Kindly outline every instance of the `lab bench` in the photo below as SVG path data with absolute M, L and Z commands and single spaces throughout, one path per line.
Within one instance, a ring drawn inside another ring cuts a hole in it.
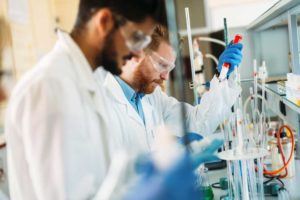
M 300 198 L 300 191 L 299 187 L 300 181 L 300 173 L 296 173 L 299 172 L 300 172 L 300 161 L 298 160 L 296 160 L 295 165 L 296 167 L 295 172 L 295 176 L 290 178 L 282 179 L 285 185 L 285 187 L 288 191 L 290 195 L 291 200 L 299 200 Z M 227 169 L 225 168 L 226 169 L 216 170 L 210 170 L 208 173 L 210 184 L 212 184 L 218 182 L 221 177 L 227 177 Z M 214 198 L 214 200 L 219 200 L 221 196 L 226 195 L 228 191 L 215 188 L 213 188 Z M 265 196 L 265 200 L 276 200 L 279 198 L 276 196 Z

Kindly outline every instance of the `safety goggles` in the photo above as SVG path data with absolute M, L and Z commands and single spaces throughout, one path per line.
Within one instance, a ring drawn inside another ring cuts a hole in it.
M 160 55 L 153 51 L 150 51 L 149 55 L 148 53 L 149 59 L 150 61 L 156 70 L 160 73 L 165 72 L 169 72 L 171 71 L 175 68 L 175 64 L 160 56 Z
M 124 38 L 127 46 L 130 51 L 134 52 L 138 52 L 142 50 L 149 45 L 152 39 L 150 35 L 146 34 L 140 30 L 139 30 L 135 27 L 134 23 L 130 21 L 119 15 L 116 15 L 115 13 L 115 17 L 116 23 L 117 23 L 122 35 Z

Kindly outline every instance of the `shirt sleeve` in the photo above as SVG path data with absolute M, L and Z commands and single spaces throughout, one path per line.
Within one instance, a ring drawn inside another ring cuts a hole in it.
M 162 110 L 165 123 L 167 126 L 172 128 L 176 135 L 182 136 L 182 122 L 184 122 L 187 129 L 187 131 L 200 133 L 202 135 L 207 135 L 213 133 L 216 129 L 218 125 L 224 121 L 228 117 L 231 112 L 231 108 L 235 102 L 241 91 L 240 87 L 236 85 L 231 80 L 227 80 L 220 82 L 215 76 L 211 82 L 211 86 L 210 90 L 203 95 L 201 99 L 201 103 L 197 106 L 193 106 L 187 103 L 180 102 L 174 98 L 168 96 L 164 93 L 160 91 L 155 95 L 159 95 L 155 99 L 159 99 L 160 109 Z M 183 105 L 185 114 L 182 119 L 181 115 L 181 105 Z

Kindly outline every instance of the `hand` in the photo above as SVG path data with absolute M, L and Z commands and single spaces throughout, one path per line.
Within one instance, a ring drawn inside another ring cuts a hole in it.
M 194 166 L 194 168 L 196 168 L 203 163 L 216 160 L 220 160 L 219 159 L 214 153 L 215 152 L 223 145 L 223 140 L 215 139 L 214 139 L 209 146 L 200 152 L 197 153 L 193 153 L 191 156 L 192 162 Z
M 174 165 L 168 169 L 163 171 L 158 170 L 155 165 L 151 159 L 145 159 L 143 164 L 140 163 L 139 168 L 140 170 L 143 169 L 140 173 L 141 179 L 137 182 L 135 186 L 129 190 L 129 192 L 125 198 L 125 200 L 139 200 L 137 199 L 149 200 L 153 199 L 160 200 L 168 199 L 177 200 L 185 199 L 194 200 L 201 199 L 201 194 L 199 189 L 195 188 L 195 185 L 197 178 L 194 171 L 198 166 L 204 162 L 214 160 L 218 158 L 212 154 L 224 143 L 220 140 L 213 140 L 210 146 L 203 151 L 195 154 L 185 153 L 183 155 Z
M 242 57 L 242 51 L 243 45 L 240 43 L 234 44 L 230 43 L 219 57 L 219 63 L 217 69 L 220 74 L 222 67 L 222 65 L 225 63 L 229 63 L 230 65 L 227 75 L 228 76 L 234 71 L 235 67 L 239 65 L 241 63 Z
M 187 134 L 182 137 L 178 138 L 178 142 L 181 144 L 184 144 L 185 142 L 185 138 L 186 136 L 187 144 L 189 144 L 194 141 L 199 141 L 203 139 L 203 136 L 197 133 L 192 132 L 188 132 Z

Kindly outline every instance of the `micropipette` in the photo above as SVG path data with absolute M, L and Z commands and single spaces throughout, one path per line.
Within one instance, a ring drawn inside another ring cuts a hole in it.
M 224 63 L 222 66 L 221 72 L 219 76 L 220 81 L 221 80 L 224 80 L 227 76 L 228 71 L 230 67 L 230 64 L 228 63 Z M 233 42 L 233 44 L 239 43 L 242 39 L 242 36 L 240 34 L 236 34 L 238 35 L 235 35 Z

